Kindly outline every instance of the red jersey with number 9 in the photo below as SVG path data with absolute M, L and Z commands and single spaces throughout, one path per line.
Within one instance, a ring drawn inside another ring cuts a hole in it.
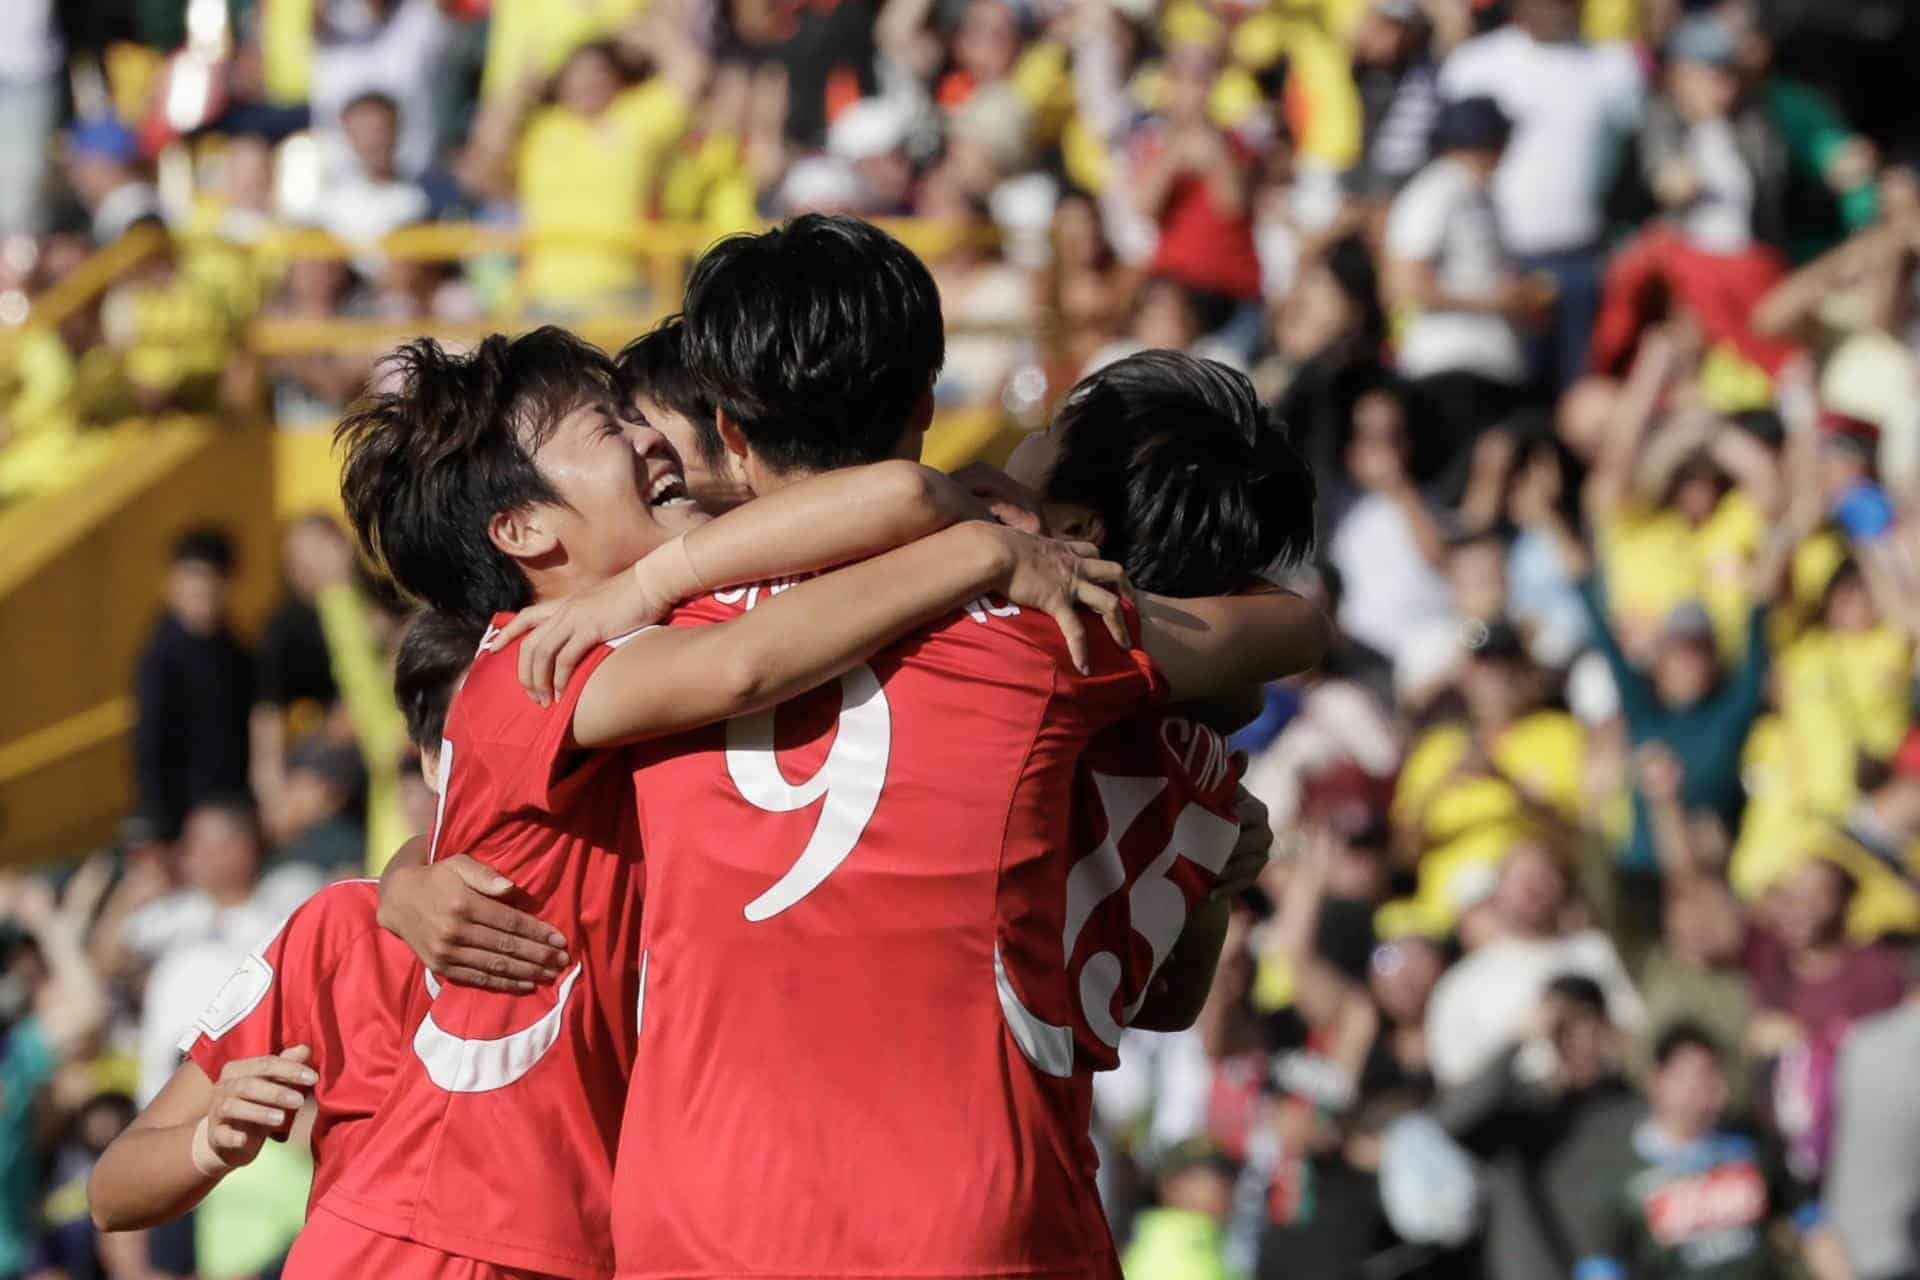
M 1090 618 L 1093 674 L 1077 674 L 1050 618 L 983 600 L 781 708 L 665 741 L 635 756 L 637 806 L 649 863 L 640 1044 L 616 1168 L 614 1225 L 619 1274 L 632 1277 L 1075 1277 L 1113 1274 L 1112 1241 L 1081 1151 L 1072 1081 L 1037 1066 L 1073 1038 L 1063 1014 L 1039 1014 L 1024 993 L 1065 987 L 1056 936 L 1051 959 L 1031 944 L 1033 917 L 1058 918 L 1075 764 L 1097 732 L 1158 698 L 1161 678 L 1144 653 L 1119 651 Z M 724 592 L 681 609 L 674 626 L 726 621 L 786 584 Z
M 580 693 L 611 647 L 598 648 L 584 660 L 551 706 L 537 705 L 518 683 L 518 645 L 496 649 L 491 628 L 449 710 L 441 759 L 441 810 L 434 837 L 434 857 L 464 853 L 496 868 L 522 891 L 513 903 L 554 925 L 568 940 L 572 965 L 558 980 L 521 996 L 440 985 L 424 972 L 409 988 L 397 1079 L 359 1152 L 323 1206 L 360 1227 L 486 1263 L 588 1280 L 611 1273 L 609 1203 L 616 1138 L 636 1036 L 642 876 L 625 752 L 583 752 L 571 745 L 571 723 Z

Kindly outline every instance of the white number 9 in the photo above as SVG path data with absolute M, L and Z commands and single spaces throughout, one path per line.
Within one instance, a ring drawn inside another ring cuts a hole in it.
M 726 760 L 729 774 L 745 800 L 764 811 L 779 813 L 798 811 L 825 797 L 817 825 L 797 859 L 778 880 L 744 908 L 749 922 L 762 922 L 792 907 L 819 886 L 851 853 L 876 811 L 886 778 L 891 738 L 890 707 L 872 667 L 862 663 L 840 676 L 841 706 L 834 742 L 818 772 L 798 786 L 788 782 L 778 766 L 775 748 L 775 708 L 728 721 Z

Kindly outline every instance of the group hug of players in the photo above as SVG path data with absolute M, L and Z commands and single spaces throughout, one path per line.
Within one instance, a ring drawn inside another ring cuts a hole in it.
M 422 340 L 400 351 L 394 389 L 367 397 L 341 427 L 346 508 L 368 555 L 424 608 L 399 648 L 395 685 L 440 800 L 435 833 L 403 850 L 382 882 L 345 881 L 319 892 L 239 966 L 189 1033 L 177 1074 L 93 1171 L 94 1218 L 109 1230 L 146 1227 L 182 1214 L 264 1143 L 308 1122 L 315 1169 L 308 1219 L 282 1274 L 309 1277 L 916 1277 L 1118 1277 L 1089 1138 L 1092 1072 L 1114 1066 L 1122 1028 L 1189 1026 L 1208 990 L 1232 899 L 1259 873 L 1271 836 L 1218 732 L 1262 683 L 1312 666 L 1328 641 L 1318 610 L 1264 580 L 1310 548 L 1313 477 L 1239 374 L 1171 352 L 1142 353 L 1093 374 L 999 474 L 955 481 L 916 463 L 945 344 L 935 283 L 910 251 L 866 223 L 813 215 L 714 247 L 693 270 L 682 313 L 614 358 L 552 327 L 453 356 Z

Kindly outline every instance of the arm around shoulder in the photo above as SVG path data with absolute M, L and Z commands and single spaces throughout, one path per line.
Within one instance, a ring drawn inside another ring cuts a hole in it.
M 1306 599 L 1283 591 L 1266 591 L 1239 596 L 1186 600 L 1149 596 L 1141 597 L 1142 646 L 1165 676 L 1173 702 L 1208 699 L 1312 669 L 1324 658 L 1333 638 L 1332 626 L 1323 611 Z

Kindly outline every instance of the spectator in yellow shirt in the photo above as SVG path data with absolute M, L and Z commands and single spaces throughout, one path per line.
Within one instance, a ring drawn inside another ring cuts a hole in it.
M 481 96 L 488 101 L 507 101 L 528 81 L 539 82 L 551 77 L 574 52 L 588 43 L 611 39 L 645 12 L 649 0 L 492 0 L 488 21 L 486 54 L 481 84 Z
M 621 51 L 605 41 L 585 45 L 568 57 L 553 81 L 551 99 L 522 116 L 519 98 L 482 117 L 466 165 L 469 181 L 490 194 L 517 194 L 525 236 L 521 284 L 528 310 L 544 317 L 571 319 L 632 301 L 642 293 L 646 274 L 635 227 L 651 210 L 666 161 L 685 132 L 707 73 L 706 59 L 685 30 L 668 19 L 654 24 L 659 72 L 628 88 Z
M 1586 759 L 1585 731 L 1575 718 L 1544 706 L 1545 678 L 1527 656 L 1524 640 L 1510 624 L 1501 622 L 1476 629 L 1458 688 L 1467 711 L 1463 720 L 1437 724 L 1415 742 L 1403 767 L 1390 811 L 1398 840 L 1417 865 L 1420 903 L 1431 918 L 1452 920 L 1460 894 L 1467 892 L 1477 870 L 1494 867 L 1521 836 L 1538 827 L 1570 824 L 1579 812 Z

